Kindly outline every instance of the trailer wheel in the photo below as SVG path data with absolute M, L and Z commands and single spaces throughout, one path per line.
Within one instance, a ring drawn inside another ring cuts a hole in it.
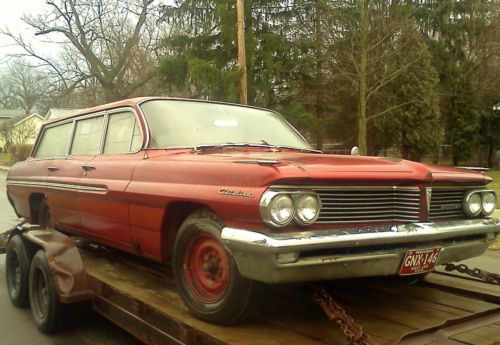
M 6 277 L 8 293 L 11 301 L 15 306 L 22 307 L 27 307 L 29 303 L 29 270 L 30 264 L 29 259 L 28 250 L 23 240 L 20 235 L 15 235 L 9 240 L 8 249 L 6 255 Z
M 252 291 L 252 281 L 242 277 L 230 252 L 226 250 L 220 240 L 220 235 L 222 228 L 222 223 L 213 213 L 204 209 L 195 212 L 186 219 L 180 228 L 175 242 L 173 267 L 178 289 L 182 298 L 192 313 L 199 318 L 210 322 L 225 325 L 235 324 L 240 321 L 246 316 Z
M 53 333 L 61 328 L 65 319 L 66 313 L 66 305 L 61 304 L 56 287 L 53 281 L 47 258 L 43 250 L 39 250 L 33 258 L 31 265 L 29 279 L 29 291 L 31 310 L 35 323 L 40 331 L 44 333 Z

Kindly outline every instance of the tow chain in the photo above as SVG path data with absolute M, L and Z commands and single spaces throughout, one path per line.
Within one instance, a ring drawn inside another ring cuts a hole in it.
M 445 266 L 445 270 L 449 272 L 453 271 L 457 271 L 460 273 L 466 274 L 473 277 L 495 285 L 500 285 L 500 275 L 477 268 L 472 269 L 468 267 L 468 266 L 464 264 L 459 264 L 457 265 L 450 263 L 443 265 Z
M 347 340 L 349 345 L 376 345 L 376 344 L 363 329 L 361 326 L 356 323 L 352 317 L 348 315 L 344 309 L 338 304 L 324 288 L 316 285 L 312 286 L 314 299 L 322 308 L 330 320 L 335 322 L 340 328 Z

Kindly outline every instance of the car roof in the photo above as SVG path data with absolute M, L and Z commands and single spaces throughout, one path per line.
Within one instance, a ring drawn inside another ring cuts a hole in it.
M 55 123 L 75 117 L 92 113 L 123 107 L 133 107 L 138 105 L 144 102 L 154 100 L 173 100 L 188 101 L 218 104 L 237 106 L 270 111 L 269 109 L 233 103 L 227 102 L 214 101 L 194 99 L 187 98 L 167 97 L 161 97 L 158 96 L 154 97 L 139 97 L 126 99 L 89 108 L 76 110 L 75 113 L 70 114 L 51 120 L 47 121 L 46 124 L 50 124 Z

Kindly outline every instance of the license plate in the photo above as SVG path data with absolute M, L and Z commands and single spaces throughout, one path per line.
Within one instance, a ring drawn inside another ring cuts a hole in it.
M 422 273 L 434 270 L 434 268 L 442 248 L 430 248 L 432 249 L 427 249 L 411 250 L 407 251 L 402 263 L 399 275 L 410 275 Z

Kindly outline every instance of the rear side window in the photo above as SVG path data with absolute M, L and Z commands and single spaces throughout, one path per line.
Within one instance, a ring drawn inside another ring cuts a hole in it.
M 72 146 L 70 154 L 75 155 L 97 154 L 99 147 L 103 126 L 104 116 L 95 117 L 76 121 L 76 127 Z
M 42 137 L 39 145 L 36 151 L 35 157 L 38 158 L 54 157 L 63 156 L 66 154 L 71 134 L 72 126 L 72 122 L 48 128 L 43 131 Z
M 103 153 L 107 154 L 135 152 L 141 148 L 142 142 L 142 138 L 140 128 L 136 116 L 131 112 L 126 111 L 110 114 L 106 135 Z

